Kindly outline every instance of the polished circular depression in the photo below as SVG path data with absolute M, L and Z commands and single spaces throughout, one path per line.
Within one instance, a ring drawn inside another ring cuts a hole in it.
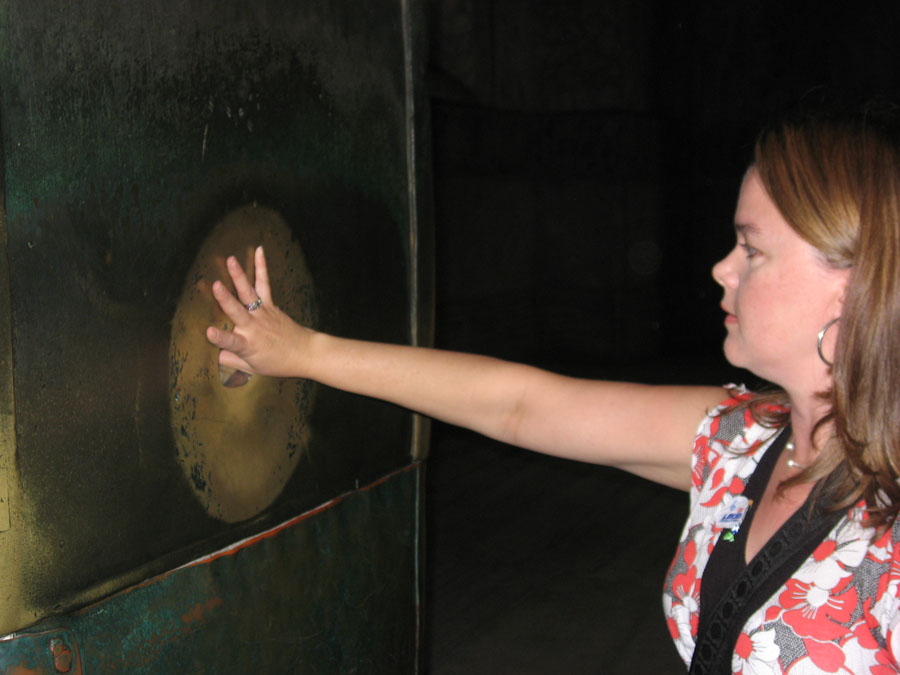
M 294 471 L 309 442 L 308 416 L 313 403 L 313 383 L 304 380 L 270 378 L 219 367 L 218 350 L 206 340 L 205 329 L 209 324 L 230 330 L 230 322 L 211 294 L 211 284 L 218 279 L 231 286 L 225 263 L 227 256 L 235 254 L 252 281 L 254 277 L 253 251 L 258 244 L 264 245 L 274 302 L 294 319 L 308 325 L 315 322 L 313 285 L 303 253 L 283 218 L 273 209 L 248 204 L 229 213 L 214 227 L 202 245 L 188 274 L 173 319 L 169 353 L 169 393 L 172 429 L 178 461 L 196 497 L 211 516 L 227 522 L 237 522 L 257 515 L 275 501 Z

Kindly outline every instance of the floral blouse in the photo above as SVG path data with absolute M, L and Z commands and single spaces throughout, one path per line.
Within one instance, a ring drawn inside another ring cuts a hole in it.
M 785 584 L 751 615 L 740 633 L 732 659 L 732 672 L 749 675 L 783 673 L 798 675 L 823 672 L 882 675 L 899 672 L 900 624 L 900 523 L 873 542 L 874 530 L 861 524 L 864 511 L 862 502 L 848 512 Z M 684 661 L 690 664 L 697 635 L 701 581 L 706 564 L 723 528 L 716 524 L 745 485 L 777 433 L 753 421 L 747 409 L 723 414 L 723 410 L 750 395 L 743 392 L 722 404 L 703 421 L 695 441 L 689 516 L 665 583 L 663 602 L 669 630 Z

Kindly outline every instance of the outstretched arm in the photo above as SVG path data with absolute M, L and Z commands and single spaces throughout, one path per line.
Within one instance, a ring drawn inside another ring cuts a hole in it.
M 221 364 L 262 375 L 308 378 L 339 389 L 385 400 L 449 423 L 469 428 L 502 441 L 547 454 L 615 466 L 667 485 L 688 489 L 694 432 L 707 411 L 727 395 L 719 387 L 664 387 L 588 380 L 566 377 L 528 366 L 477 355 L 337 338 L 296 324 L 272 302 L 264 254 L 260 247 L 255 254 L 256 277 L 253 286 L 233 257 L 226 262 L 238 295 L 237 299 L 218 281 L 213 286 L 214 296 L 234 324 L 234 332 L 208 327 L 207 338 L 221 349 Z M 259 298 L 263 303 L 251 312 L 247 309 Z

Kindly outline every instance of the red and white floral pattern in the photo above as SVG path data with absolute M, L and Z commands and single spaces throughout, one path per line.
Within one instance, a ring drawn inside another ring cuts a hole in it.
M 787 582 L 750 617 L 739 636 L 732 662 L 732 672 L 750 675 L 829 673 L 885 675 L 899 672 L 900 629 L 900 524 L 873 541 L 874 530 L 864 526 L 864 504 L 851 508 Z M 746 410 L 722 414 L 723 410 L 750 395 L 741 391 L 736 398 L 725 402 L 705 419 L 695 440 L 690 511 L 679 546 L 665 582 L 663 602 L 670 633 L 683 660 L 690 664 L 696 639 L 703 572 L 722 529 L 714 524 L 746 484 L 776 434 L 755 422 Z

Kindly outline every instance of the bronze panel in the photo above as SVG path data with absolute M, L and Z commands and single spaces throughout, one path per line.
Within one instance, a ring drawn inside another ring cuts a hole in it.
M 0 258 L 0 528 L 3 524 L 3 474 L 7 473 L 10 528 L 1 532 L 0 633 L 82 605 L 372 481 L 421 455 L 423 431 L 408 413 L 367 400 L 297 383 L 285 396 L 300 400 L 300 423 L 288 423 L 285 442 L 262 489 L 231 511 L 219 497 L 204 501 L 189 467 L 195 466 L 176 443 L 170 352 L 178 307 L 198 255 L 217 227 L 242 209 L 257 208 L 289 229 L 288 242 L 273 247 L 301 251 L 307 268 L 282 295 L 304 294 L 317 327 L 340 334 L 396 342 L 429 341 L 431 235 L 428 226 L 425 123 L 420 115 L 423 44 L 421 3 L 400 1 L 260 0 L 65 3 L 59 0 L 11 0 L 0 4 L 0 133 L 4 221 L 8 242 Z

